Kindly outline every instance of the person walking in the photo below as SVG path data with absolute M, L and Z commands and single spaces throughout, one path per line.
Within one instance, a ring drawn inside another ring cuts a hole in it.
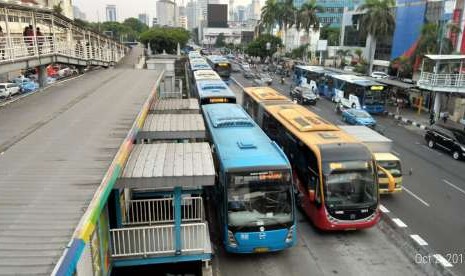
M 2 56 L 2 60 L 5 60 L 5 54 L 6 40 L 4 36 L 4 35 L 1 25 L 0 27 L 0 53 Z
M 38 47 L 38 50 L 39 54 L 42 54 L 42 47 L 44 43 L 44 38 L 42 33 L 41 32 L 39 27 L 37 27 L 36 30 L 36 39 Z

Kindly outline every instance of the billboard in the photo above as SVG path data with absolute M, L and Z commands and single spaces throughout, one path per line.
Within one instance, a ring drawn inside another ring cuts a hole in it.
M 227 28 L 228 26 L 227 21 L 228 15 L 227 8 L 228 10 L 228 5 L 224 4 L 208 4 L 207 9 L 207 27 L 220 28 Z

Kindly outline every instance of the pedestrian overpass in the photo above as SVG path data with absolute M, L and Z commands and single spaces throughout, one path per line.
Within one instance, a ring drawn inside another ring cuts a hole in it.
M 54 63 L 60 63 L 72 65 L 81 68 L 91 65 L 108 67 L 116 63 L 124 57 L 127 47 L 107 36 L 102 35 L 77 25 L 73 20 L 56 13 L 49 9 L 37 9 L 27 5 L 13 4 L 6 2 L 0 2 L 0 25 L 3 30 L 4 36 L 0 38 L 0 74 L 28 68 L 39 67 L 39 82 L 42 87 L 46 77 L 45 66 Z M 33 36 L 23 34 L 25 26 L 32 26 Z M 40 33 L 36 32 L 39 27 Z

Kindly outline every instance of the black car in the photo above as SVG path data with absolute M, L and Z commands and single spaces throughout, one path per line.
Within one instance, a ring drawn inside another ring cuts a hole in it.
M 457 160 L 460 159 L 465 159 L 465 131 L 441 125 L 434 125 L 427 129 L 425 137 L 428 147 L 432 148 L 436 147 L 442 149 L 451 153 L 453 158 Z
M 296 100 L 299 103 L 303 105 L 307 104 L 314 105 L 315 105 L 317 100 L 318 100 L 318 97 L 310 88 L 298 86 L 291 90 L 290 95 L 292 100 Z

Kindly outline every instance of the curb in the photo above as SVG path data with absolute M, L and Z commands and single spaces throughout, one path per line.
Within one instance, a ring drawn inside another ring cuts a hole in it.
M 456 274 L 437 260 L 435 251 L 427 244 L 420 244 L 411 236 L 416 234 L 410 230 L 407 226 L 400 226 L 393 220 L 400 220 L 382 206 L 386 210 L 381 212 L 381 219 L 378 225 L 381 231 L 389 237 L 393 243 L 395 245 L 401 249 L 406 257 L 410 260 L 412 264 L 418 267 L 427 275 L 435 275 L 456 276 Z
M 407 118 L 405 118 L 399 115 L 397 115 L 391 112 L 389 112 L 386 114 L 390 117 L 392 117 L 396 120 L 401 121 L 407 124 L 412 125 L 421 129 L 424 130 L 428 129 L 428 126 L 417 122 Z

